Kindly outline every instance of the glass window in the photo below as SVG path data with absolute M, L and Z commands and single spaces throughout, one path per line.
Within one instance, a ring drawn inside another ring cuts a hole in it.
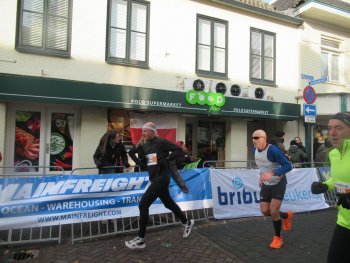
M 73 151 L 74 125 L 74 115 L 67 113 L 52 113 L 51 116 L 52 124 L 51 122 L 50 145 L 50 171 L 53 171 L 62 169 L 66 171 L 68 170 L 72 170 Z M 60 167 L 60 169 L 56 168 Z
M 275 84 L 275 52 L 276 54 L 275 45 L 275 34 L 273 33 L 260 30 L 252 28 L 251 31 L 250 57 L 250 81 L 257 82 L 267 84 Z
M 22 51 L 67 57 L 70 56 L 70 49 L 71 19 L 72 7 L 71 0 L 19 0 L 20 10 L 18 17 L 17 29 L 16 49 Z
M 40 142 L 41 114 L 40 112 L 30 111 L 16 111 L 15 127 L 15 131 L 14 154 L 14 161 L 13 165 L 19 168 L 16 168 L 16 172 L 37 172 L 39 164 Z
M 338 82 L 340 81 L 340 58 L 342 53 L 340 47 L 341 49 L 341 44 L 340 42 L 335 40 L 336 39 L 330 39 L 322 38 L 321 41 L 321 71 L 322 77 L 328 77 L 328 80 Z
M 216 76 L 227 77 L 227 33 L 228 35 L 227 26 L 227 22 L 212 18 L 197 16 L 197 53 L 196 72 L 199 74 L 209 76 Z
M 108 36 L 106 61 L 111 63 L 133 65 L 143 67 L 148 67 L 149 17 L 149 2 L 130 0 L 110 0 L 108 14 L 109 14 L 108 25 Z

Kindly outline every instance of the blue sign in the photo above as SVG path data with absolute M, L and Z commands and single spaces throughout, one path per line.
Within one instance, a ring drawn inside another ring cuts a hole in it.
M 316 106 L 317 105 L 311 104 L 303 104 L 304 106 L 304 115 L 307 116 L 311 116 L 315 117 L 317 115 Z
M 322 78 L 310 81 L 309 84 L 309 85 L 313 85 L 326 82 L 328 81 L 328 77 L 324 77 Z
M 301 75 L 301 79 L 303 79 L 310 80 L 310 81 L 314 80 L 314 77 L 312 75 L 302 74 Z

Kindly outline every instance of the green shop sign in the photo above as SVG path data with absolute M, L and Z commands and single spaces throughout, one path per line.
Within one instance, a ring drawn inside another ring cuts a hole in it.
M 187 102 L 192 105 L 198 104 L 199 105 L 207 105 L 211 108 L 209 108 L 209 112 L 214 111 L 220 111 L 221 107 L 225 104 L 225 97 L 223 94 L 219 93 L 200 91 L 190 90 L 186 92 L 185 97 Z
M 234 97 L 226 97 L 221 93 L 189 91 L 188 92 L 156 89 L 109 84 L 46 78 L 40 77 L 23 76 L 10 74 L 0 74 L 0 101 L 15 101 L 37 103 L 46 103 L 69 104 L 84 106 L 95 106 L 107 108 L 134 110 L 156 111 L 183 114 L 191 114 L 229 116 L 246 118 L 296 120 L 301 118 L 300 113 L 301 106 L 298 104 L 269 101 L 258 99 Z

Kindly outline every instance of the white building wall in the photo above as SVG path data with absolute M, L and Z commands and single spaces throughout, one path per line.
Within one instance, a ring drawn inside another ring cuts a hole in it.
M 340 49 L 342 58 L 340 65 L 340 82 L 330 82 L 313 85 L 313 87 L 318 95 L 315 103 L 317 107 L 318 114 L 328 115 L 340 111 L 340 100 L 334 96 L 322 95 L 324 94 L 345 93 L 349 93 L 350 83 L 350 77 L 347 73 L 350 65 L 350 53 L 347 51 L 350 50 L 350 33 L 334 26 L 327 25 L 326 21 L 323 23 L 313 20 L 307 19 L 300 30 L 301 46 L 301 51 L 300 55 L 302 63 L 301 66 L 301 73 L 312 75 L 317 79 L 321 78 L 321 39 L 323 36 L 332 38 L 339 41 L 342 44 Z M 303 89 L 308 85 L 308 81 L 300 79 L 300 91 L 299 95 L 302 96 Z
M 201 2 L 185 0 L 152 0 L 150 14 L 150 69 L 145 69 L 107 64 L 105 60 L 107 1 L 91 0 L 77 0 L 73 1 L 72 37 L 71 58 L 60 58 L 23 53 L 15 50 L 16 15 L 17 1 L 9 0 L 3 0 L 0 9 L 0 22 L 2 26 L 2 36 L 0 40 L 0 63 L 3 73 L 66 79 L 102 83 L 106 83 L 159 89 L 178 90 L 183 88 L 183 78 L 195 76 L 196 24 L 196 15 L 201 14 L 219 18 L 228 21 L 229 29 L 229 39 L 228 74 L 229 80 L 233 84 L 255 87 L 249 83 L 249 54 L 250 26 L 276 33 L 276 40 L 277 88 L 268 87 L 268 93 L 277 101 L 295 103 L 298 69 L 297 31 L 295 26 L 240 10 L 210 3 L 205 1 Z

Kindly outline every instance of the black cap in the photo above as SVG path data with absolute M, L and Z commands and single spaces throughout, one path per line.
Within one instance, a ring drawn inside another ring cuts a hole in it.
M 275 134 L 276 137 L 282 137 L 286 134 L 282 131 L 276 131 Z

